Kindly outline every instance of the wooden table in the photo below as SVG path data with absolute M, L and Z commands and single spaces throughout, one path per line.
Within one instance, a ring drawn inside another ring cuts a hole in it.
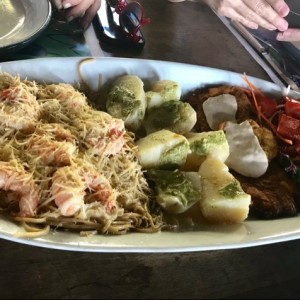
M 111 56 L 134 57 L 149 59 L 154 59 L 172 61 L 193 64 L 212 67 L 243 73 L 261 78 L 270 80 L 268 76 L 264 71 L 253 59 L 239 42 L 219 19 L 205 4 L 187 1 L 186 2 L 172 3 L 165 0 L 144 0 L 140 1 L 145 8 L 145 15 L 151 19 L 151 24 L 141 27 L 146 40 L 145 46 L 141 54 L 135 54 L 131 51 L 117 49 L 113 49 L 109 52 L 104 52 L 105 56 Z
M 148 254 L 86 253 L 46 249 L 0 240 L 0 298 L 30 299 L 135 299 L 165 299 L 260 298 L 298 298 L 300 291 L 300 240 L 256 247 L 228 250 L 185 253 Z M 108 56 L 122 56 L 166 60 L 207 66 L 239 72 L 265 79 L 269 79 L 266 74 L 216 16 L 203 4 L 192 2 L 170 3 L 165 0 L 141 0 L 147 16 L 151 18 L 151 24 L 142 28 L 147 42 L 142 53 L 137 55 L 124 51 L 117 50 L 113 53 L 104 52 Z

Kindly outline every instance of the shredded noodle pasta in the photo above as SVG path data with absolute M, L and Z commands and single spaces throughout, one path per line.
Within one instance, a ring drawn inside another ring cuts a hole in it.
M 130 231 L 149 232 L 158 232 L 162 226 L 162 212 L 151 198 L 151 192 L 137 159 L 133 133 L 126 131 L 122 120 L 113 118 L 106 113 L 93 108 L 84 94 L 69 84 L 64 83 L 50 84 L 42 84 L 5 73 L 0 73 L 0 210 L 24 227 L 24 233 L 16 233 L 17 236 L 35 237 L 49 233 L 50 228 L 76 230 L 83 236 L 93 234 L 123 234 Z

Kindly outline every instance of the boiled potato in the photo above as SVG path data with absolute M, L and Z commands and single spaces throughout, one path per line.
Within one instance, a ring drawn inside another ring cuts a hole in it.
M 152 169 L 147 172 L 147 178 L 154 182 L 155 198 L 158 204 L 167 212 L 173 214 L 178 214 L 182 213 L 186 211 L 193 205 L 200 200 L 201 194 L 201 188 L 200 177 L 198 172 L 182 172 L 178 170 L 171 171 L 165 170 L 156 170 Z
M 146 102 L 144 88 L 144 84 L 142 80 L 138 77 L 134 75 L 124 75 L 115 80 L 108 92 L 106 104 L 106 108 L 108 113 L 114 117 L 118 118 L 123 120 L 126 128 L 132 131 L 137 131 L 140 127 L 144 118 L 146 109 Z
M 219 131 L 199 132 L 190 132 L 185 135 L 188 140 L 190 145 L 191 153 L 187 157 L 186 163 L 184 166 L 184 170 L 198 171 L 201 164 L 208 156 L 212 156 L 219 159 L 224 162 L 225 162 L 229 155 L 229 146 L 225 134 L 223 130 L 217 130 Z
M 141 165 L 146 169 L 150 169 L 154 168 L 161 169 L 174 169 L 184 164 L 187 156 L 190 151 L 189 144 L 186 138 L 182 135 L 177 134 L 168 130 L 163 129 L 148 135 L 140 139 L 136 142 L 138 151 L 138 158 Z
M 243 191 L 239 182 L 229 171 L 228 167 L 220 160 L 210 156 L 200 165 L 199 174 L 201 179 L 202 193 L 202 197 L 200 203 L 201 210 L 204 217 L 208 220 L 214 223 L 239 223 L 243 221 L 247 218 L 249 211 L 249 207 L 251 199 L 251 196 Z
M 181 101 L 175 100 L 172 100 L 165 102 L 159 106 L 154 106 L 151 110 L 147 111 L 143 124 L 147 134 L 163 129 L 167 129 L 176 133 L 180 134 L 184 134 L 190 131 L 194 126 L 196 122 L 197 117 L 196 112 L 189 103 L 185 103 Z
M 147 111 L 148 110 L 149 110 L 155 106 L 160 106 L 163 102 L 171 100 L 180 100 L 181 94 L 181 89 L 180 85 L 176 82 L 172 80 L 158 80 L 152 84 L 151 90 L 146 92 Z

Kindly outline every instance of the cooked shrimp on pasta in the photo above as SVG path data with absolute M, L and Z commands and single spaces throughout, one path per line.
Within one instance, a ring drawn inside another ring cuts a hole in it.
M 74 165 L 72 166 L 66 166 L 56 170 L 52 178 L 52 185 L 50 189 L 52 195 L 62 215 L 67 216 L 71 216 L 78 212 L 85 216 L 85 203 L 84 198 L 88 191 L 90 191 L 96 201 L 100 201 L 107 212 L 111 212 L 118 205 L 116 204 L 117 192 L 111 188 L 109 181 L 101 174 L 95 170 L 93 166 L 82 166 Z
M 32 93 L 30 87 L 21 81 L 18 76 L 14 81 L 7 76 L 1 75 L 0 80 L 4 80 L 0 85 L 4 87 L 0 92 L 0 128 L 12 128 L 17 130 L 21 130 L 25 132 L 30 132 L 34 130 L 35 124 L 39 118 L 40 110 L 40 106 L 35 97 Z
M 42 84 L 5 73 L 0 73 L 0 211 L 11 216 L 22 225 L 29 238 L 47 233 L 50 227 L 75 230 L 85 235 L 91 232 L 98 233 L 123 234 L 129 231 L 157 232 L 162 226 L 162 214 L 160 209 L 152 203 L 149 187 L 137 158 L 137 153 L 133 134 L 125 130 L 124 122 L 92 107 L 84 94 L 69 84 L 62 83 Z
M 16 215 L 27 217 L 31 217 L 35 215 L 37 206 L 39 201 L 39 187 L 35 182 L 31 174 L 25 171 L 24 167 L 18 161 L 6 162 L 0 161 L 0 190 L 13 192 L 17 197 L 19 210 Z

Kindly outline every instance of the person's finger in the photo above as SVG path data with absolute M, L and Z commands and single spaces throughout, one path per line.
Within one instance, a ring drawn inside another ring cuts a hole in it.
M 284 0 L 267 0 L 267 1 L 273 8 L 278 14 L 281 17 L 286 17 L 288 14 L 290 10 L 289 7 Z
M 231 20 L 236 21 L 240 23 L 249 28 L 253 29 L 257 29 L 258 27 L 257 23 L 253 22 L 248 19 L 244 17 L 240 14 L 238 13 L 234 10 L 229 9 L 227 12 L 227 15 Z
M 66 12 L 66 18 L 69 20 L 71 20 L 78 17 L 82 17 L 85 13 L 88 8 L 94 3 L 94 0 L 79 1 L 79 3 L 73 5 L 76 1 L 77 0 L 73 0 L 72 4 L 73 6 L 69 7 L 67 11 Z M 71 5 L 71 0 L 70 3 Z M 63 4 L 64 6 L 64 3 Z
M 88 26 L 92 21 L 94 17 L 97 13 L 97 12 L 100 8 L 101 4 L 101 1 L 98 1 L 96 0 L 88 9 L 85 13 L 81 20 L 81 27 L 82 25 L 83 29 L 86 29 Z
M 300 41 L 300 29 L 295 29 L 291 28 L 283 32 L 279 32 L 276 37 L 276 39 L 280 41 L 284 41 L 295 42 Z
M 243 20 L 242 24 L 248 23 L 249 24 L 257 24 L 255 25 L 270 30 L 275 30 L 278 28 L 263 18 L 256 12 L 252 9 L 247 6 L 247 5 L 244 4 L 237 8 L 237 14 L 241 16 L 240 18 Z
M 70 8 L 71 7 L 75 6 L 81 3 L 81 2 L 85 2 L 86 1 L 78 0 L 61 0 L 63 8 L 66 9 Z
M 256 30 L 259 26 L 266 29 L 270 30 L 274 30 L 278 29 L 282 30 L 286 30 L 288 25 L 286 21 L 278 15 L 270 5 L 264 0 L 236 0 L 210 1 L 206 0 L 206 3 L 219 15 L 225 16 L 233 20 L 237 21 L 241 23 L 245 26 Z M 272 0 L 266 0 L 269 1 L 274 1 Z
M 241 2 L 239 6 L 234 7 L 234 5 L 232 8 L 224 7 L 223 10 L 221 6 L 219 9 L 219 13 L 225 15 L 231 19 L 239 22 L 245 26 L 250 28 L 253 29 L 257 29 L 258 27 L 259 26 L 265 28 L 269 30 L 276 30 L 277 28 L 272 24 L 267 21 L 257 14 L 243 2 Z
M 270 24 L 276 27 L 276 29 L 281 30 L 279 31 L 284 31 L 288 28 L 288 24 L 286 20 L 278 14 L 278 12 L 273 8 L 272 4 L 275 5 L 275 4 L 274 0 L 268 0 L 268 2 L 264 0 L 255 0 L 253 1 L 247 2 L 247 6 L 254 12 L 250 19 L 255 22 L 260 26 L 266 28 L 268 28 L 269 24 Z M 281 9 L 279 8 L 283 6 L 276 6 L 276 9 Z

